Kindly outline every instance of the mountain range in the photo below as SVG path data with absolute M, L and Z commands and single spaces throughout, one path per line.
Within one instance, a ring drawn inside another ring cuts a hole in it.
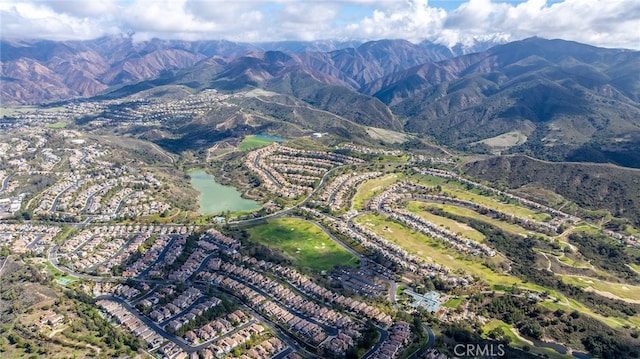
M 317 58 L 319 62 L 334 61 L 345 67 L 354 62 L 356 67 L 369 65 L 369 61 L 393 53 L 398 46 L 398 53 L 382 63 L 377 68 L 365 71 L 360 75 L 362 83 L 391 72 L 422 63 L 451 57 L 491 46 L 492 42 L 480 42 L 472 47 L 457 46 L 451 49 L 428 42 L 415 45 L 405 41 L 386 41 L 368 43 L 327 41 L 291 41 L 249 44 L 218 40 L 203 41 L 155 40 L 135 42 L 128 36 L 114 36 L 85 41 L 13 40 L 0 40 L 0 59 L 2 66 L 0 93 L 5 104 L 17 105 L 34 104 L 95 95 L 113 86 L 153 78 L 165 72 L 188 68 L 213 57 L 229 62 L 235 58 L 246 54 L 268 51 L 280 51 L 290 53 L 306 53 L 310 64 Z
M 77 42 L 25 41 L 1 41 L 2 79 L 0 94 L 5 104 L 29 104 L 99 95 L 114 98 L 125 96 L 160 85 L 183 85 L 195 90 L 214 88 L 220 91 L 234 91 L 261 88 L 358 124 L 425 136 L 449 147 L 481 153 L 522 153 L 549 160 L 610 162 L 640 168 L 640 52 L 621 49 L 605 49 L 569 41 L 532 38 L 505 44 L 478 43 L 475 48 L 447 47 L 427 42 L 416 44 L 402 40 L 383 40 L 365 43 L 293 42 L 262 44 L 241 44 L 222 41 L 192 42 L 155 40 L 135 44 L 128 36 Z M 282 105 L 276 109 L 265 110 L 283 113 Z

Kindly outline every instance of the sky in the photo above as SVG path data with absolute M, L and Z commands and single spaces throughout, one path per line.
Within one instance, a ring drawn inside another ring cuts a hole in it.
M 9 39 L 85 40 L 111 35 L 131 34 L 136 42 L 153 38 L 191 40 L 227 40 L 239 42 L 259 42 L 293 40 L 311 41 L 316 40 L 364 41 L 384 39 L 405 39 L 415 43 L 426 40 L 449 46 L 459 43 L 467 45 L 486 40 L 512 41 L 534 36 L 571 40 L 604 47 L 640 49 L 640 0 L 365 0 L 84 0 L 28 0 L 22 1 L 0 0 L 0 38 Z

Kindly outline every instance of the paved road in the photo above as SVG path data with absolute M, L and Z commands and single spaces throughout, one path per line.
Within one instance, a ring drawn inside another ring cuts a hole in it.
M 120 304 L 129 311 L 129 312 L 155 331 L 164 338 L 174 343 L 179 346 L 186 351 L 191 348 L 184 340 L 168 333 L 149 318 L 141 314 L 126 301 L 118 297 L 109 295 L 101 295 L 97 297 L 96 296 L 96 300 L 102 300 L 104 299 L 116 302 Z
M 142 296 L 130 301 L 131 304 L 136 305 L 143 300 L 149 297 L 154 294 L 155 294 L 159 287 L 159 284 L 156 284 L 153 288 L 143 295 Z
M 140 234 L 135 234 L 137 235 L 134 235 L 125 242 L 114 254 L 110 256 L 106 259 L 91 266 L 87 268 L 87 271 L 92 272 L 98 267 L 106 263 L 120 255 L 124 250 L 128 248 L 131 243 L 136 240 L 138 235 Z M 124 262 L 125 258 L 121 263 Z
M 118 215 L 122 209 L 123 205 L 124 207 L 125 201 L 133 194 L 128 194 L 130 195 L 125 196 L 120 200 L 116 209 L 114 212 L 115 215 Z
M 9 257 L 8 256 L 6 257 L 5 258 L 3 262 L 2 267 L 0 267 L 0 276 L 1 276 L 5 266 L 7 262 Z
M 271 298 L 275 303 L 279 303 L 283 306 L 288 310 L 294 315 L 306 320 L 319 326 L 326 332 L 328 336 L 333 336 L 337 335 L 339 331 L 335 328 L 320 322 L 302 313 L 295 309 L 291 308 L 285 303 L 281 302 L 265 291 L 261 288 L 249 283 L 243 279 L 228 273 L 224 273 L 227 277 L 232 278 L 240 282 L 258 293 L 266 298 Z
M 78 212 L 83 213 L 87 212 L 89 208 L 92 204 L 95 196 L 101 191 L 99 190 L 94 192 L 88 196 L 83 207 L 83 208 Z
M 294 340 L 286 334 L 279 328 L 273 325 L 270 321 L 265 318 L 259 313 L 250 308 L 240 301 L 239 301 L 244 310 L 250 313 L 257 318 L 266 326 L 276 334 L 278 338 L 288 345 L 288 350 L 286 350 L 273 357 L 272 359 L 278 359 L 283 358 L 291 352 L 293 351 L 307 353 L 307 357 L 311 357 L 315 358 L 316 356 L 308 352 L 302 347 Z
M 58 194 L 55 198 L 51 205 L 50 212 L 55 212 L 60 198 L 64 193 L 76 185 L 74 184 L 72 184 L 60 192 Z
M 53 267 L 59 271 L 64 273 L 70 276 L 100 282 L 115 282 L 127 279 L 127 278 L 115 276 L 103 277 L 80 273 L 75 272 L 64 266 L 60 266 L 57 255 L 57 249 L 59 246 L 59 244 L 50 247 L 47 253 L 47 258 Z
M 182 316 L 189 312 L 193 307 L 206 301 L 209 297 L 205 295 L 200 295 L 200 296 L 196 298 L 196 300 L 176 314 L 168 318 L 161 320 L 163 321 L 157 324 L 162 327 L 166 326 L 169 322 Z
M 338 238 L 322 224 L 320 222 L 314 221 L 312 222 L 315 224 L 321 229 L 333 240 L 338 244 L 357 257 L 360 261 L 361 265 L 366 262 L 369 261 L 365 256 L 358 252 L 354 250 L 354 249 L 343 242 Z
M 398 285 L 399 284 L 392 280 L 390 280 L 388 281 L 389 285 L 389 298 L 390 302 L 395 306 L 397 310 L 398 306 L 396 300 L 396 294 L 398 286 Z
M 294 350 L 299 353 L 304 353 L 304 358 L 319 358 L 314 354 L 310 353 L 295 340 L 279 327 L 256 311 L 252 308 L 246 305 L 240 297 L 238 297 L 237 293 L 227 290 L 221 287 L 216 287 L 216 289 L 222 292 L 234 297 L 236 301 L 244 310 L 260 320 L 260 322 L 270 329 L 285 343 L 289 346 L 291 350 L 285 350 L 284 353 L 280 353 L 272 358 L 283 358 L 289 353 Z
M 226 333 L 194 346 L 192 346 L 182 338 L 168 333 L 168 332 L 163 329 L 164 322 L 159 325 L 147 317 L 141 314 L 126 301 L 118 297 L 107 295 L 103 295 L 96 297 L 96 300 L 104 299 L 114 301 L 124 306 L 129 312 L 155 331 L 164 338 L 172 342 L 177 345 L 188 354 L 196 352 L 209 346 L 214 341 L 223 338 L 231 336 L 239 331 L 248 327 L 253 324 L 257 323 L 258 321 L 254 319 L 249 321 L 246 323 L 241 325 Z M 184 313 L 182 311 L 178 316 Z
M 268 176 L 275 185 L 279 188 L 281 188 L 283 185 L 274 178 L 270 171 L 265 170 L 260 167 L 258 163 L 261 157 L 260 155 L 257 155 L 254 160 L 254 162 L 253 164 L 255 168 L 261 171 Z
M 2 189 L 1 187 L 0 192 L 4 191 L 8 188 L 8 184 L 10 180 L 16 174 L 10 174 L 5 177 L 2 183 Z
M 179 236 L 175 235 L 168 235 L 172 237 L 171 238 L 164 247 L 158 256 L 156 260 L 145 268 L 138 276 L 139 277 L 145 277 L 147 276 L 149 271 L 153 268 L 156 263 L 163 260 L 166 255 L 167 252 L 172 248 L 173 244 Z
M 89 215 L 85 220 L 79 223 L 73 225 L 75 226 L 79 229 L 81 229 L 87 226 L 94 218 L 98 217 L 100 216 L 94 215 Z
M 344 184 L 344 183 L 348 181 L 348 178 L 345 178 L 340 184 L 336 186 L 334 191 L 332 192 L 327 201 L 328 204 L 332 204 L 338 191 Z
M 373 355 L 381 346 L 388 337 L 389 335 L 388 331 L 379 327 L 377 327 L 379 334 L 379 338 L 375 345 L 367 352 L 363 355 L 361 359 L 367 359 Z
M 423 322 L 422 325 L 423 329 L 427 332 L 428 338 L 427 342 L 424 346 L 407 357 L 407 359 L 415 359 L 419 357 L 434 346 L 435 342 L 435 336 L 431 328 L 425 324 Z
M 333 172 L 337 170 L 352 165 L 343 165 L 335 167 L 326 172 L 321 179 L 318 185 L 308 194 L 306 198 L 299 203 L 293 206 L 271 214 L 265 216 L 249 219 L 230 222 L 227 224 L 234 227 L 239 226 L 246 226 L 256 224 L 265 221 L 269 219 L 278 218 L 290 213 L 295 209 L 307 203 L 313 195 L 315 195 L 322 187 L 328 178 Z
M 45 235 L 43 234 L 36 234 L 36 238 L 26 246 L 28 247 L 26 248 L 33 249 L 40 240 Z
M 81 150 L 82 154 L 83 152 L 83 157 L 80 158 L 79 162 L 85 165 L 85 166 L 89 166 L 91 164 L 86 160 L 89 154 L 86 150 Z

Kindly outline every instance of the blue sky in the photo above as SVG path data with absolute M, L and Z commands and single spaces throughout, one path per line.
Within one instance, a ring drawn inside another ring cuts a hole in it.
M 0 37 L 7 39 L 40 38 L 58 40 L 79 40 L 133 32 L 136 40 L 155 38 L 195 40 L 202 39 L 223 39 L 242 42 L 297 40 L 352 40 L 363 41 L 387 38 L 400 38 L 415 42 L 427 40 L 450 46 L 459 43 L 472 45 L 474 41 L 491 39 L 509 41 L 535 36 L 573 40 L 598 46 L 640 49 L 640 0 L 524 0 L 516 1 L 492 0 L 216 0 L 0 0 Z

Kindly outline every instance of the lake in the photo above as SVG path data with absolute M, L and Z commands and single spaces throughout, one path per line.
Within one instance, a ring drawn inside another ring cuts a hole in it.
M 220 214 L 225 211 L 237 212 L 256 209 L 260 207 L 259 203 L 248 199 L 242 198 L 240 193 L 235 187 L 222 185 L 216 182 L 213 176 L 207 173 L 203 170 L 195 170 L 188 172 L 191 179 L 191 185 L 200 192 L 199 200 L 200 214 Z

